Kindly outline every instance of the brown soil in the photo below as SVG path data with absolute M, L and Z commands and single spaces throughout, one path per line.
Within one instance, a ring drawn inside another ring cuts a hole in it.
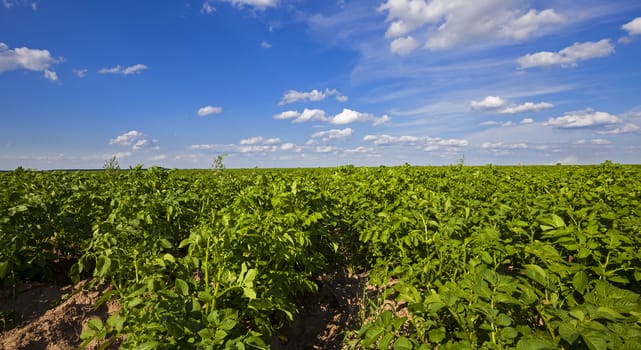
M 0 290 L 0 312 L 13 315 L 15 328 L 0 333 L 0 350 L 18 349 L 69 350 L 78 348 L 81 343 L 79 336 L 91 318 L 99 317 L 103 320 L 120 308 L 116 301 L 107 302 L 96 311 L 93 307 L 106 288 L 82 289 L 83 282 L 75 286 L 63 286 L 40 283 L 30 283 L 19 285 L 15 299 L 10 290 Z M 299 300 L 299 313 L 295 315 L 292 323 L 284 328 L 279 336 L 274 338 L 271 345 L 274 350 L 307 349 L 341 349 L 343 343 L 361 326 L 360 311 L 367 278 L 366 273 L 356 274 L 343 271 L 318 277 L 318 292 L 305 295 Z M 91 343 L 88 349 L 94 349 L 98 346 Z M 112 345 L 109 349 L 116 349 L 118 345 Z
M 93 307 L 104 291 L 104 287 L 91 290 L 83 290 L 83 281 L 75 286 L 63 286 L 33 282 L 18 285 L 15 298 L 11 290 L 0 290 L 0 311 L 6 315 L 11 315 L 16 328 L 0 333 L 0 349 L 27 349 L 66 350 L 77 349 L 81 342 L 79 336 L 88 320 L 94 317 L 106 319 L 107 315 L 116 312 L 119 307 L 117 303 L 113 301 L 105 303 L 95 311 Z M 94 344 L 88 348 L 95 348 Z
M 361 326 L 360 314 L 363 293 L 367 277 L 366 273 L 358 274 L 353 274 L 346 271 L 341 271 L 335 273 L 322 275 L 317 281 L 319 285 L 318 292 L 305 295 L 299 302 L 299 313 L 295 315 L 292 324 L 285 327 L 282 332 L 272 343 L 272 349 L 279 350 L 310 349 L 328 349 L 335 350 L 342 349 L 342 344 L 349 339 L 352 332 Z

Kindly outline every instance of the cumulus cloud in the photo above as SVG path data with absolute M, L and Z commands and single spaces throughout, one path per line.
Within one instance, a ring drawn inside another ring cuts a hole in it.
M 604 139 L 592 139 L 591 142 L 596 145 L 607 145 L 612 144 L 612 142 L 608 140 Z
M 604 39 L 597 42 L 592 42 L 576 43 L 557 52 L 552 52 L 544 51 L 532 54 L 528 54 L 519 58 L 517 61 L 522 69 L 559 65 L 563 67 L 569 67 L 576 66 L 578 62 L 595 58 L 610 56 L 614 51 L 614 47 L 609 39 Z
M 358 147 L 350 149 L 345 149 L 343 152 L 347 154 L 367 153 L 370 153 L 374 151 L 373 148 L 372 148 L 361 146 Z
M 153 156 L 151 159 L 151 160 L 156 161 L 164 160 L 168 158 L 167 155 L 163 154 L 159 154 L 161 155 Z
M 425 151 L 433 151 L 444 150 L 453 151 L 469 145 L 469 141 L 462 139 L 445 139 L 429 137 L 403 136 L 394 136 L 384 134 L 380 135 L 368 135 L 363 138 L 364 141 L 372 142 L 378 146 L 412 145 Z
M 551 118 L 544 125 L 568 129 L 573 128 L 581 128 L 617 124 L 621 122 L 620 118 L 605 112 L 598 112 L 588 108 L 587 110 L 570 112 L 561 117 Z
M 318 146 L 313 149 L 313 151 L 316 153 L 328 153 L 332 152 L 336 150 L 336 148 L 332 146 Z
M 217 145 L 211 144 L 194 144 L 196 145 L 191 145 L 190 144 L 189 149 L 194 150 L 211 150 L 217 148 Z
M 140 74 L 141 71 L 149 69 L 147 65 L 141 64 L 138 64 L 124 68 L 119 65 L 111 68 L 103 68 L 99 70 L 99 74 L 120 74 L 125 75 Z
M 32 1 L 22 0 L 2 0 L 2 2 L 5 8 L 12 8 L 16 6 L 30 6 L 34 11 L 37 10 L 37 3 Z
M 279 120 L 293 119 L 293 123 L 299 123 L 313 121 L 325 122 L 336 125 L 343 125 L 353 123 L 371 123 L 376 126 L 387 122 L 391 120 L 390 116 L 385 115 L 381 117 L 377 117 L 372 114 L 360 112 L 348 109 L 343 109 L 343 111 L 333 116 L 328 116 L 324 110 L 316 109 L 304 109 L 302 113 L 294 110 L 287 111 L 274 115 L 273 118 Z
M 132 152 L 128 151 L 125 151 L 121 152 L 117 152 L 113 154 L 112 153 L 112 157 L 120 158 L 124 158 L 132 156 Z
M 216 10 L 214 6 L 210 3 L 211 2 L 207 0 L 203 2 L 201 9 L 201 13 L 208 14 L 212 14 Z
M 529 144 L 525 143 L 514 143 L 494 142 L 496 143 L 489 142 L 485 142 L 481 144 L 481 148 L 486 149 L 490 149 L 497 150 L 495 149 L 506 150 L 523 149 L 527 149 Z
M 311 121 L 320 121 L 324 122 L 328 120 L 325 111 L 318 109 L 309 109 L 305 108 L 302 113 L 297 111 L 286 111 L 279 114 L 273 116 L 274 119 L 280 120 L 289 119 L 293 119 L 293 123 L 299 123 Z
M 272 44 L 268 42 L 263 40 L 260 44 L 261 48 L 268 49 L 272 47 Z
M 630 36 L 635 35 L 641 35 L 641 17 L 638 17 L 633 20 L 627 23 L 622 26 L 622 29 L 628 32 Z
M 241 140 L 240 143 L 242 145 L 255 145 L 260 144 L 269 145 L 273 145 L 282 143 L 281 139 L 279 138 L 265 138 L 261 136 L 257 136 L 250 138 Z
M 335 89 L 327 89 L 324 91 L 314 89 L 309 92 L 301 92 L 294 90 L 289 90 L 285 92 L 279 104 L 280 105 L 290 104 L 301 101 L 320 101 L 330 96 L 336 96 L 336 100 L 340 102 L 345 102 L 348 98 Z
M 511 121 L 503 122 L 494 121 L 490 120 L 491 121 L 486 121 L 479 124 L 482 126 L 494 126 L 509 127 L 514 125 L 515 124 Z
M 637 126 L 636 124 L 628 123 L 620 126 L 612 125 L 608 126 L 603 130 L 597 131 L 598 134 L 606 134 L 613 135 L 624 134 L 628 133 L 641 132 L 641 127 Z
M 532 9 L 518 18 L 513 19 L 503 27 L 500 29 L 503 35 L 518 41 L 525 40 L 534 34 L 540 27 L 544 25 L 562 23 L 565 21 L 564 17 L 557 13 L 552 9 L 547 9 L 540 12 Z
M 77 77 L 82 78 L 86 77 L 86 76 L 88 73 L 88 69 L 73 69 L 73 72 Z
M 208 105 L 200 108 L 197 112 L 198 116 L 202 116 L 201 117 L 210 115 L 215 114 L 221 113 L 223 109 L 222 108 L 222 107 Z
M 530 124 L 534 123 L 534 120 L 531 118 L 525 118 L 521 120 L 520 124 L 526 125 L 524 124 Z
M 266 138 L 262 136 L 257 136 L 245 139 L 240 141 L 239 145 L 234 147 L 234 151 L 242 153 L 263 153 L 267 152 L 290 151 L 298 152 L 302 149 L 300 147 L 292 143 L 283 143 L 280 138 Z
M 403 56 L 407 55 L 413 51 L 418 47 L 418 42 L 411 36 L 406 37 L 398 38 L 393 40 L 390 44 L 390 52 L 398 55 Z
M 496 96 L 488 96 L 480 101 L 471 101 L 471 107 L 475 110 L 494 110 L 505 106 L 508 103 L 500 97 Z
M 261 10 L 265 9 L 269 7 L 274 7 L 278 5 L 279 1 L 280 0 L 223 0 L 231 3 L 235 6 L 240 7 L 248 6 Z
M 157 140 L 153 140 L 143 133 L 139 131 L 135 130 L 130 130 L 110 140 L 109 143 L 111 145 L 126 146 L 131 146 L 133 150 L 144 150 L 159 149 L 158 142 Z
M 7 71 L 18 70 L 22 69 L 27 70 L 42 72 L 45 78 L 53 81 L 57 80 L 57 74 L 49 68 L 53 65 L 62 62 L 63 58 L 56 58 L 52 56 L 48 50 L 32 49 L 25 47 L 11 49 L 4 43 L 0 42 L 0 73 Z
M 348 124 L 358 122 L 364 123 L 365 122 L 372 122 L 372 124 L 376 126 L 387 122 L 392 119 L 389 116 L 385 115 L 379 118 L 378 118 L 373 115 L 368 113 L 364 113 L 344 108 L 342 112 L 330 118 L 329 119 L 329 123 L 333 124 L 338 125 Z
M 518 114 L 530 112 L 537 112 L 554 107 L 554 105 L 546 102 L 532 103 L 534 102 L 526 102 L 520 105 L 514 104 L 508 104 L 508 102 L 502 98 L 497 96 L 487 96 L 486 98 L 480 101 L 472 101 L 471 104 L 472 109 L 477 110 L 494 112 L 507 115 Z
M 344 129 L 334 129 L 326 131 L 323 131 L 312 134 L 311 138 L 316 139 L 320 138 L 324 140 L 339 139 L 346 138 L 352 135 L 354 131 L 354 130 L 350 128 L 346 128 Z
M 285 143 L 280 146 L 280 150 L 285 151 L 289 151 L 298 149 L 298 147 L 293 143 Z
M 113 145 L 127 146 L 132 144 L 136 139 L 143 138 L 144 134 L 136 130 L 132 130 L 127 132 L 120 135 L 113 139 L 111 139 L 109 143 Z
M 390 24 L 385 34 L 386 38 L 396 38 L 401 37 L 427 26 L 428 40 L 424 46 L 431 50 L 446 49 L 468 43 L 506 41 L 504 40 L 523 41 L 539 34 L 543 28 L 550 25 L 563 23 L 566 19 L 553 9 L 547 9 L 540 11 L 532 9 L 526 11 L 513 6 L 510 2 L 499 0 L 476 0 L 472 2 L 464 0 L 388 0 L 379 7 L 379 11 L 388 13 L 387 20 Z
M 53 81 L 57 81 L 58 79 L 57 73 L 53 71 L 51 71 L 47 69 L 47 70 L 44 71 L 44 77 L 49 80 Z
M 512 105 L 498 110 L 498 113 L 503 114 L 517 114 L 531 112 L 537 112 L 554 107 L 554 105 L 546 102 L 535 103 L 531 102 L 527 102 L 520 105 Z

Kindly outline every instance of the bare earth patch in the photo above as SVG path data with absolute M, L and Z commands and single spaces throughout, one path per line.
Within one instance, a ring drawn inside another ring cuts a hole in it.
M 367 274 L 353 274 L 346 271 L 340 271 L 330 274 L 325 274 L 319 277 L 318 281 L 319 287 L 317 293 L 311 293 L 302 297 L 299 303 L 299 313 L 295 315 L 292 324 L 283 329 L 280 336 L 275 338 L 271 345 L 274 350 L 315 349 L 327 349 L 336 350 L 340 349 L 349 332 L 359 328 L 361 320 L 359 315 L 361 308 L 362 295 L 367 278 Z
M 18 285 L 16 298 L 12 296 L 10 290 L 0 290 L 0 311 L 5 314 L 12 313 L 15 327 L 0 334 L 0 349 L 75 350 L 82 342 L 79 337 L 90 318 L 99 317 L 104 321 L 109 315 L 118 311 L 120 306 L 116 301 L 109 301 L 94 311 L 94 306 L 104 291 L 105 287 L 84 291 L 82 282 L 75 286 L 69 285 L 64 286 L 34 282 Z M 341 349 L 343 343 L 352 331 L 357 330 L 362 322 L 360 318 L 363 294 L 367 279 L 367 273 L 356 274 L 345 271 L 341 271 L 320 276 L 317 281 L 319 287 L 318 292 L 305 295 L 299 299 L 299 313 L 294 316 L 294 321 L 283 329 L 280 335 L 274 338 L 271 345 L 274 350 L 307 349 Z M 89 349 L 95 349 L 97 344 L 90 344 Z M 108 349 L 117 349 L 118 345 L 112 345 Z
M 98 310 L 94 310 L 94 305 L 104 291 L 104 287 L 92 290 L 82 290 L 83 281 L 75 286 L 69 285 L 63 286 L 33 282 L 19 285 L 17 289 L 17 294 L 14 299 L 10 290 L 0 290 L 0 311 L 6 314 L 12 314 L 16 327 L 7 331 L 0 333 L 0 349 L 27 349 L 66 350 L 77 349 L 81 342 L 79 337 L 88 320 L 94 317 L 105 319 L 108 315 L 117 311 L 120 306 L 115 302 L 111 301 L 102 305 Z

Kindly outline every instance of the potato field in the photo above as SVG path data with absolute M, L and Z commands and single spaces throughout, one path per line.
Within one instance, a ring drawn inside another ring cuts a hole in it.
M 11 289 L 25 281 L 47 282 L 64 275 L 70 283 L 85 280 L 84 289 L 104 288 L 96 306 L 115 299 L 122 307 L 110 316 L 91 318 L 78 335 L 78 346 L 131 349 L 263 349 L 292 347 L 294 339 L 285 332 L 301 312 L 301 301 L 318 293 L 321 277 L 343 272 L 365 276 L 366 282 L 359 294 L 356 322 L 338 332 L 342 349 L 641 349 L 641 167 L 607 163 L 591 166 L 501 166 L 393 167 L 363 168 L 350 166 L 317 169 L 175 170 L 136 167 L 127 170 L 42 172 L 20 169 L 0 174 L 0 282 L 9 299 L 16 296 Z M 12 329 L 11 313 L 0 313 L 0 331 Z

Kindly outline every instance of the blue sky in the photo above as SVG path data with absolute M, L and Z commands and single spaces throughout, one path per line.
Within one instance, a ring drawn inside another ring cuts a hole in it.
M 456 164 L 463 156 L 466 164 L 587 164 L 604 162 L 639 163 L 641 152 L 641 2 L 634 0 L 605 1 L 449 0 L 214 0 L 134 1 L 0 0 L 0 169 L 13 169 L 19 166 L 40 169 L 103 167 L 105 160 L 115 155 L 122 167 L 139 164 L 184 168 L 208 168 L 218 154 L 228 154 L 224 163 L 229 167 L 310 167 L 343 165 Z

